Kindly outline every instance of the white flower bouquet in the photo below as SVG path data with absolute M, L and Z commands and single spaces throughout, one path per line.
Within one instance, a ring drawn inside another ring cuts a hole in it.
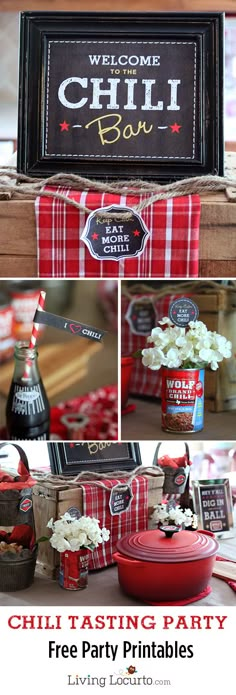
M 162 504 L 154 506 L 154 511 L 152 515 L 152 519 L 159 525 L 169 525 L 173 524 L 177 526 L 183 526 L 186 528 L 197 529 L 198 525 L 198 520 L 197 515 L 192 512 L 189 508 L 183 510 L 179 505 L 174 506 L 169 509 L 167 504 Z
M 51 529 L 53 533 L 49 540 L 51 545 L 60 553 L 62 553 L 68 550 L 74 552 L 85 548 L 91 551 L 98 547 L 99 544 L 109 540 L 110 535 L 110 531 L 105 528 L 100 528 L 98 519 L 87 516 L 82 516 L 78 519 L 72 517 L 69 513 L 65 513 L 59 519 L 55 521 L 51 518 L 46 526 Z
M 173 324 L 167 316 L 159 321 L 159 325 L 152 330 L 151 334 L 147 339 L 147 343 L 153 343 L 153 347 L 146 348 L 142 350 L 142 364 L 153 370 L 158 370 L 163 366 L 168 368 L 199 369 L 209 366 L 213 370 L 217 370 L 221 361 L 225 358 L 230 358 L 232 354 L 232 343 L 223 336 L 215 332 L 209 331 L 204 323 L 200 321 L 190 321 L 187 327 L 179 327 Z

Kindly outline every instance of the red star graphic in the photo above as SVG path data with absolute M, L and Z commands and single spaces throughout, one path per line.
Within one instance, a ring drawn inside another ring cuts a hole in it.
M 181 127 L 182 129 L 182 126 L 177 124 L 178 123 L 173 123 L 175 124 L 168 126 L 172 129 L 172 133 L 177 132 L 175 133 L 179 133 L 180 129 Z
M 96 233 L 94 233 L 93 232 L 92 237 L 93 240 L 97 240 L 99 237 L 100 236 Z
M 136 230 L 133 232 L 133 233 L 135 237 L 138 237 L 140 235 L 140 231 Z
M 64 122 L 59 124 L 61 129 L 61 132 L 66 131 L 70 130 L 69 129 L 69 125 L 64 119 Z

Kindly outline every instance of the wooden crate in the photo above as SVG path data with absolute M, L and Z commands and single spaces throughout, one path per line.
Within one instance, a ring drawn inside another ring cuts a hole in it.
M 33 489 L 33 504 L 36 538 L 49 535 L 49 529 L 47 529 L 47 523 L 50 518 L 57 519 L 69 509 L 73 507 L 77 508 L 83 515 L 83 493 L 81 487 L 77 484 L 70 485 L 62 480 L 55 482 L 40 482 L 35 485 Z M 59 554 L 51 547 L 50 543 L 44 542 L 39 545 L 39 549 L 37 563 L 37 571 L 43 575 L 52 578 L 56 577 L 59 565 Z M 155 466 L 155 471 L 159 471 L 156 476 L 147 475 L 148 481 L 148 505 L 149 527 L 152 527 L 151 517 L 154 505 L 159 504 L 162 499 L 164 476 L 163 472 Z
M 236 206 L 235 197 L 229 200 L 225 192 L 201 194 L 200 248 L 199 253 L 200 262 L 199 269 L 199 277 L 236 277 Z M 0 199 L 0 277 L 30 277 L 37 276 L 37 253 L 34 200 L 4 200 Z M 235 175 L 236 167 L 236 153 L 226 153 L 226 174 Z
M 199 319 L 204 322 L 209 330 L 214 331 L 223 335 L 233 343 L 233 354 L 236 354 L 236 286 L 231 288 L 222 286 L 215 289 L 210 289 L 203 294 L 199 293 L 191 294 L 191 298 L 195 301 L 199 308 Z M 235 357 L 230 360 L 223 360 L 216 372 L 206 368 L 205 397 L 205 405 L 211 411 L 217 412 L 236 409 L 236 366 Z

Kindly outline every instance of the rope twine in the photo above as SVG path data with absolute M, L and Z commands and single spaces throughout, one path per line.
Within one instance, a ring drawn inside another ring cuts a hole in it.
M 229 175 L 223 177 L 210 175 L 188 178 L 168 184 L 161 185 L 155 182 L 144 181 L 140 179 L 108 182 L 104 181 L 92 180 L 73 174 L 59 173 L 44 179 L 32 178 L 26 175 L 17 173 L 14 167 L 10 168 L 0 168 L 0 198 L 21 200 L 22 199 L 36 199 L 39 195 L 60 200 L 88 214 L 94 211 L 57 190 L 44 190 L 44 186 L 64 187 L 79 191 L 87 191 L 91 190 L 104 193 L 110 193 L 124 195 L 145 196 L 138 204 L 133 206 L 133 210 L 140 213 L 146 208 L 158 201 L 176 197 L 197 194 L 203 194 L 208 192 L 227 191 L 227 189 L 236 189 L 236 178 Z M 118 213 L 109 213 L 109 217 L 125 221 L 132 218 L 132 212 Z M 100 218 L 107 219 L 107 213 L 101 210 L 97 213 Z
M 108 479 L 127 478 L 126 484 L 131 485 L 134 478 L 139 475 L 145 475 L 155 477 L 160 476 L 162 472 L 159 466 L 152 467 L 138 466 L 131 473 L 127 471 L 121 471 L 119 470 L 108 473 L 84 472 L 79 473 L 76 477 L 70 477 L 59 475 L 44 475 L 37 480 L 37 484 L 46 483 L 56 484 L 58 485 L 65 483 L 67 487 L 72 487 L 80 483 L 86 483 L 111 491 L 110 487 L 105 485 L 102 481 L 104 479 Z
M 159 288 L 155 288 L 145 284 L 146 283 L 135 283 L 130 287 L 122 283 L 122 295 L 127 297 L 130 301 L 133 299 L 135 295 L 141 296 L 142 294 L 150 296 L 145 298 L 149 302 L 151 298 L 160 299 L 166 295 L 179 294 L 183 292 L 194 292 L 194 294 L 212 294 L 212 292 L 219 294 L 226 294 L 224 292 L 235 293 L 236 287 L 236 280 L 230 280 L 230 284 L 226 285 L 219 285 L 216 281 L 212 280 L 203 281 L 201 280 L 195 280 L 194 282 L 190 281 L 186 281 L 176 284 L 174 283 L 165 285 L 165 287 Z

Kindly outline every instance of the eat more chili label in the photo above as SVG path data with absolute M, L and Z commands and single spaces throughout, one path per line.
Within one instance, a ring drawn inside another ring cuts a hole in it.
M 139 214 L 130 207 L 123 207 L 116 204 L 93 211 L 89 216 L 84 229 L 81 238 L 87 246 L 91 254 L 95 259 L 119 261 L 121 259 L 136 257 L 142 253 L 149 235 L 149 231 Z M 128 219 L 124 219 L 120 218 L 120 213 L 128 214 Z
M 112 516 L 118 515 L 128 510 L 130 506 L 131 502 L 133 498 L 133 494 L 131 488 L 128 484 L 118 484 L 112 488 L 110 496 L 109 503 L 110 512 Z
M 146 297 L 141 298 L 135 298 L 130 301 L 125 317 L 125 318 L 129 325 L 130 329 L 133 334 L 146 336 L 150 335 L 151 332 L 155 325 L 156 321 L 156 313 L 154 305 L 152 299 Z

